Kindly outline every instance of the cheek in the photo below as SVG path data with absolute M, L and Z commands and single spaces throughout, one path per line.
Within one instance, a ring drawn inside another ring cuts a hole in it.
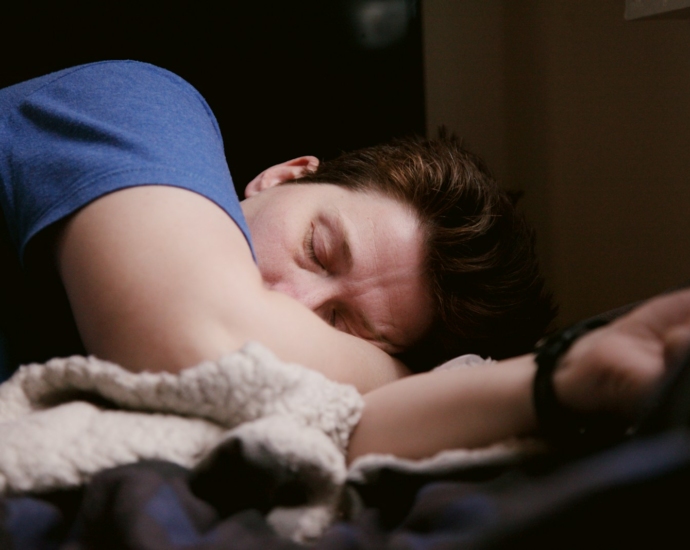
M 265 283 L 272 285 L 280 283 L 289 279 L 289 275 L 294 266 L 294 255 L 295 249 L 286 231 L 271 224 L 264 224 L 256 229 L 252 234 L 252 239 L 256 253 L 259 270 Z
M 281 267 L 285 264 L 284 254 L 282 245 L 270 236 L 260 232 L 256 237 L 254 242 L 259 270 L 265 283 L 275 283 L 279 281 L 281 277 L 281 272 L 285 270 Z

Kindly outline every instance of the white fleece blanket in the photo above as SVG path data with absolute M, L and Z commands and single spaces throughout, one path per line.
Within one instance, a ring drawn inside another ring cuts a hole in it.
M 279 533 L 302 542 L 317 538 L 333 520 L 348 472 L 344 456 L 350 433 L 359 420 L 364 402 L 354 387 L 334 382 L 301 365 L 284 363 L 259 344 L 249 343 L 240 351 L 213 362 L 206 362 L 175 375 L 167 373 L 131 373 L 116 365 L 90 357 L 76 356 L 23 367 L 8 381 L 0 386 L 0 495 L 39 492 L 82 485 L 100 470 L 148 459 L 168 460 L 190 468 L 204 468 L 228 445 L 241 449 L 244 459 L 268 471 L 287 471 L 307 486 L 310 498 L 305 507 L 274 509 L 267 518 Z M 351 479 L 360 482 L 376 478 L 376 471 L 383 467 L 414 471 L 432 471 L 513 460 L 531 449 L 522 443 L 507 443 L 476 451 L 452 451 L 426 461 L 407 461 L 388 456 L 371 455 L 356 461 L 349 473 Z

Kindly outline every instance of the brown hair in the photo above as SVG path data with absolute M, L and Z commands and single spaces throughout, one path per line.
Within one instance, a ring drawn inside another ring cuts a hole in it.
M 449 137 L 442 131 L 437 139 L 407 138 L 347 153 L 321 164 L 314 171 L 296 179 L 293 183 L 331 183 L 356 190 L 377 191 L 411 206 L 418 215 L 425 233 L 427 254 L 426 273 L 437 308 L 434 326 L 427 336 L 400 357 L 415 371 L 425 370 L 462 353 L 474 353 L 499 359 L 530 351 L 556 314 L 550 294 L 545 291 L 534 249 L 533 231 L 516 209 L 511 196 L 496 183 L 482 160 L 465 149 L 454 135 Z

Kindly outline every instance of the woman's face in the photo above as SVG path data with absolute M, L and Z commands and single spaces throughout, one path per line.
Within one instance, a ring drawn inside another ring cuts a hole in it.
M 331 184 L 296 184 L 274 185 L 252 190 L 251 183 L 242 207 L 250 229 L 260 271 L 267 287 L 292 296 L 336 328 L 367 340 L 390 353 L 400 352 L 418 340 L 430 328 L 432 317 L 432 303 L 423 274 L 423 237 L 417 217 L 411 210 L 394 200 L 376 193 L 354 191 Z

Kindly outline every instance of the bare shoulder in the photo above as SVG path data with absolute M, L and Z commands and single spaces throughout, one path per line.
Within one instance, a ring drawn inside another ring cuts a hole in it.
M 56 254 L 58 269 L 66 289 L 79 331 L 88 351 L 105 358 L 117 361 L 136 370 L 156 370 L 193 363 L 199 358 L 197 331 L 204 333 L 204 325 L 223 301 L 235 299 L 233 289 L 260 287 L 260 277 L 243 234 L 219 207 L 204 197 L 183 189 L 167 186 L 141 186 L 111 193 L 84 207 L 66 223 L 57 239 Z

